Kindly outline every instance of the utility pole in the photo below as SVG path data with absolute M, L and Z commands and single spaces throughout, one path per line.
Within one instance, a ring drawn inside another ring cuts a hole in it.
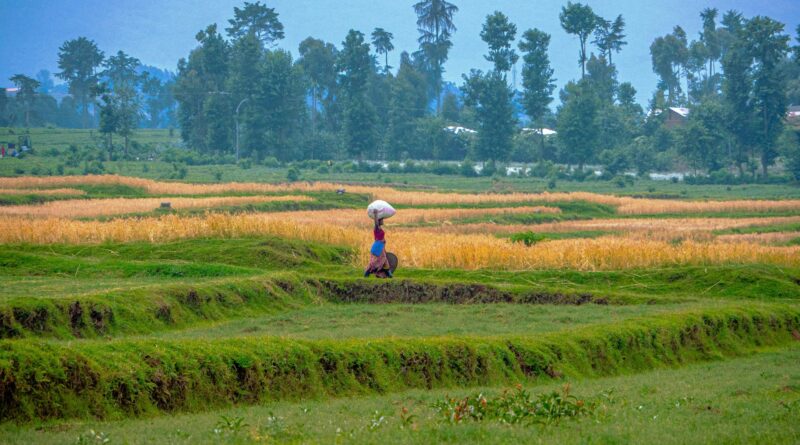
M 239 164 L 239 109 L 243 107 L 241 106 L 251 98 L 245 97 L 236 107 L 236 111 L 233 116 L 233 121 L 236 128 L 236 163 Z M 220 94 L 230 96 L 233 94 L 226 91 L 209 91 L 208 94 Z

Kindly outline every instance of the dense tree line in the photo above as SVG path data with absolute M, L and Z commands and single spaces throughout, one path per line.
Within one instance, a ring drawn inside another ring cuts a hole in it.
M 578 69 L 558 92 L 558 105 L 553 109 L 556 82 L 548 55 L 551 36 L 540 29 L 519 30 L 501 10 L 488 14 L 480 32 L 491 69 L 463 74 L 460 86 L 442 81 L 457 22 L 458 6 L 443 0 L 422 0 L 413 5 L 419 31 L 418 48 L 400 53 L 398 66 L 390 67 L 388 55 L 395 50 L 392 31 L 377 26 L 370 34 L 351 29 L 338 43 L 310 37 L 301 42 L 295 55 L 279 46 L 285 32 L 278 11 L 258 1 L 236 9 L 223 32 L 212 24 L 196 34 L 197 46 L 180 62 L 174 84 L 143 74 L 138 60 L 122 52 L 107 58 L 90 39 L 80 38 L 66 42 L 59 51 L 59 78 L 68 83 L 69 95 L 59 103 L 46 98 L 47 75 L 38 80 L 19 75 L 11 79 L 20 88 L 13 100 L 0 94 L 0 118 L 18 125 L 36 125 L 45 122 L 84 127 L 98 125 L 112 149 L 114 134 L 124 139 L 123 154 L 127 152 L 127 139 L 137 126 L 163 127 L 175 118 L 187 147 L 211 157 L 239 157 L 268 162 L 307 159 L 401 160 L 422 159 L 488 162 L 490 172 L 496 163 L 517 162 L 572 165 L 579 178 L 587 165 L 602 165 L 607 175 L 675 169 L 690 170 L 724 180 L 767 178 L 768 168 L 779 162 L 800 176 L 800 144 L 796 126 L 786 124 L 787 105 L 800 103 L 800 44 L 794 44 L 781 23 L 766 17 L 747 18 L 736 12 L 707 8 L 698 15 L 703 28 L 694 40 L 679 26 L 650 44 L 652 67 L 660 80 L 645 111 L 637 102 L 634 86 L 621 78 L 614 61 L 627 44 L 624 16 L 601 18 L 586 4 L 567 2 L 558 17 L 564 32 L 576 37 Z M 520 91 L 512 89 L 508 75 L 519 63 L 522 78 Z
M 98 128 L 108 134 L 117 133 L 126 138 L 134 128 L 167 128 L 175 125 L 174 113 L 177 105 L 172 93 L 173 77 L 171 73 L 140 64 L 139 60 L 121 52 L 107 58 L 95 43 L 83 36 L 66 42 L 59 48 L 57 78 L 63 81 L 63 85 L 55 85 L 53 74 L 46 70 L 40 70 L 34 78 L 23 74 L 14 75 L 9 79 L 17 90 L 13 95 L 8 95 L 4 89 L 0 90 L 0 126 L 51 126 L 67 128 Z

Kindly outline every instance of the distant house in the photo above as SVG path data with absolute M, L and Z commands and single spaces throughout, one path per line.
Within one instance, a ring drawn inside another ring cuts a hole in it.
M 456 135 L 464 133 L 471 134 L 475 134 L 478 132 L 476 131 L 465 127 L 457 126 L 448 126 L 443 129 L 446 131 L 456 134 Z
M 689 108 L 679 107 L 669 107 L 667 110 L 667 115 L 664 124 L 667 128 L 675 128 L 684 125 L 690 112 Z M 651 110 L 647 117 L 649 118 L 659 116 L 663 113 L 662 109 L 657 108 Z
M 793 105 L 788 107 L 786 115 L 786 119 L 789 124 L 796 126 L 800 126 L 800 106 Z
M 554 130 L 547 128 L 540 129 L 538 128 L 524 128 L 523 127 L 522 132 L 529 133 L 538 134 L 536 135 L 542 134 L 545 136 L 552 136 L 557 134 L 558 133 Z
M 5 91 L 8 96 L 14 96 L 19 92 L 19 88 L 15 87 L 7 87 L 9 88 L 4 88 Z
M 690 111 L 688 108 L 678 107 L 669 107 L 668 110 L 668 114 L 664 124 L 667 128 L 672 128 L 679 127 L 685 124 L 688 117 Z

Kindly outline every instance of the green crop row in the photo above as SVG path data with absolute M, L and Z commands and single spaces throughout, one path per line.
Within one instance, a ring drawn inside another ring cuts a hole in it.
M 0 421 L 25 422 L 46 419 L 83 418 L 120 418 L 170 412 L 201 411 L 218 407 L 283 399 L 299 399 L 393 392 L 411 388 L 433 388 L 507 384 L 571 376 L 590 377 L 621 374 L 745 353 L 761 346 L 790 342 L 800 326 L 800 309 L 774 305 L 685 312 L 657 317 L 646 317 L 613 325 L 594 326 L 565 333 L 528 337 L 393 339 L 329 341 L 297 341 L 283 338 L 257 337 L 206 341 L 194 340 L 133 340 L 87 341 L 67 343 L 32 340 L 0 340 Z
M 292 284 L 296 278 L 277 274 L 271 278 L 226 279 L 209 281 L 202 284 L 156 286 L 63 298 L 37 298 L 17 297 L 0 302 L 0 338 L 43 337 L 67 339 L 72 338 L 142 334 L 185 327 L 204 321 L 269 314 L 309 304 L 315 297 L 307 288 Z

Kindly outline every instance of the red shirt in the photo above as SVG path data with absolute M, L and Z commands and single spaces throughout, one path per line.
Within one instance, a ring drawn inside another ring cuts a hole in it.
M 385 234 L 383 230 L 380 226 L 376 226 L 374 230 L 374 237 L 375 241 L 382 241 L 386 240 L 384 238 Z

